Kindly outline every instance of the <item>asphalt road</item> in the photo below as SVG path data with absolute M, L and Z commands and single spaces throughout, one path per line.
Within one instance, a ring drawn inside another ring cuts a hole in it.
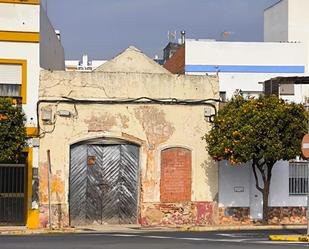
M 309 248 L 309 243 L 297 243 L 279 242 L 267 241 L 268 234 L 301 234 L 306 232 L 303 230 L 285 230 L 273 231 L 246 231 L 194 232 L 147 232 L 133 231 L 129 233 L 100 233 L 78 234 L 54 234 L 48 235 L 4 236 L 0 236 L 0 248 L 3 249 L 77 249 L 157 249 L 191 249 L 195 248 L 228 249 L 242 249 L 249 248 L 256 249 L 305 248 Z

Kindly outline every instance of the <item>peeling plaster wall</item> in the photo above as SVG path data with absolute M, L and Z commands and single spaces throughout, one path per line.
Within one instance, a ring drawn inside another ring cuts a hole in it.
M 70 146 L 74 143 L 94 138 L 118 138 L 140 144 L 140 207 L 139 214 L 142 224 L 177 224 L 176 221 L 165 222 L 166 215 L 148 219 L 146 206 L 156 207 L 161 213 L 160 200 L 160 153 L 162 149 L 177 146 L 181 146 L 192 150 L 192 185 L 191 204 L 170 204 L 178 206 L 184 205 L 190 207 L 191 223 L 195 220 L 209 224 L 215 208 L 218 189 L 218 171 L 217 164 L 211 161 L 205 149 L 205 142 L 201 138 L 210 128 L 210 124 L 204 120 L 204 106 L 188 106 L 148 104 L 144 105 L 134 104 L 96 104 L 40 103 L 40 109 L 45 108 L 51 109 L 54 117 L 53 124 L 46 124 L 40 123 L 41 131 L 48 132 L 40 139 L 40 166 L 39 170 L 40 184 L 41 221 L 45 221 L 48 214 L 46 207 L 48 203 L 47 190 L 47 150 L 51 150 L 52 180 L 52 204 L 54 208 L 53 212 L 56 220 L 63 216 L 58 226 L 68 226 L 68 209 Z M 92 99 L 131 98 L 145 97 L 158 98 L 202 99 L 219 97 L 218 86 L 218 81 L 216 77 L 196 76 L 178 76 L 166 74 L 118 73 L 107 73 L 51 72 L 43 71 L 41 75 L 40 100 L 57 99 L 63 96 L 79 99 Z M 60 110 L 66 110 L 72 113 L 72 117 L 62 117 L 56 114 Z M 196 216 L 196 210 L 200 210 L 201 219 Z M 42 226 L 47 223 L 41 222 Z
M 56 98 L 63 96 L 75 98 L 101 99 L 124 98 L 137 98 L 145 96 L 152 98 L 169 98 L 192 99 L 219 98 L 218 78 L 214 76 L 203 76 L 160 74 L 138 73 L 116 73 L 94 72 L 90 73 L 76 72 L 64 72 L 60 71 L 56 72 L 42 71 L 40 77 L 40 88 L 39 95 L 41 99 Z

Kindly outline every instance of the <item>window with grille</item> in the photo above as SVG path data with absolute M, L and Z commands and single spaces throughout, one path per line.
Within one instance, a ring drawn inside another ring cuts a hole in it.
M 289 194 L 292 195 L 304 195 L 308 193 L 308 164 L 305 160 L 300 162 L 290 162 L 289 165 Z
M 22 65 L 8 64 L 0 64 L 0 97 L 20 97 L 21 95 L 22 75 Z

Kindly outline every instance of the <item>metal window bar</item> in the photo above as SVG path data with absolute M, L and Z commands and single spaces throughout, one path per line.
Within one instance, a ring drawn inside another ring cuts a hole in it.
M 25 193 L 26 173 L 25 175 L 26 165 L 24 164 L 0 164 L 0 225 L 24 225 L 25 219 Z
M 308 164 L 305 160 L 300 162 L 290 162 L 289 165 L 289 194 L 292 195 L 306 195 L 308 192 Z

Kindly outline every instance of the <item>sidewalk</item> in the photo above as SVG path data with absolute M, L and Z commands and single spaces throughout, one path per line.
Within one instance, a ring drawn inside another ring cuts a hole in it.
M 61 233 L 74 233 L 79 232 L 78 230 L 70 228 L 60 229 L 52 229 L 54 230 L 46 229 L 27 229 L 26 227 L 22 226 L 11 226 L 3 227 L 5 226 L 0 226 L 0 235 L 24 235 L 43 234 L 52 234 Z
M 172 231 L 176 231 L 176 228 L 158 227 L 142 227 L 139 225 L 94 225 L 90 226 L 75 227 L 61 228 L 57 228 L 51 229 L 47 228 L 43 229 L 28 229 L 22 226 L 9 226 L 5 227 L 0 225 L 0 235 L 23 235 L 46 234 L 59 234 L 82 233 L 137 233 L 147 231 L 163 231 L 167 230 Z
M 232 231 L 251 230 L 278 230 L 283 229 L 281 230 L 288 229 L 305 229 L 308 227 L 305 225 L 220 225 L 216 226 L 192 226 L 182 227 L 178 229 L 181 231 L 201 232 L 204 231 Z
M 189 226 L 169 227 L 165 226 L 143 227 L 139 225 L 97 225 L 93 226 L 87 226 L 71 228 L 53 229 L 28 229 L 25 227 L 0 227 L 0 235 L 23 235 L 46 234 L 58 234 L 81 233 L 132 233 L 155 232 L 196 232 L 219 231 L 230 231 L 253 230 L 267 230 L 302 229 L 306 229 L 306 226 L 302 225 L 250 225 L 234 226 L 230 225 L 226 226 Z M 289 236 L 285 236 L 275 235 L 270 237 L 271 240 L 283 240 L 283 237 L 289 237 L 289 239 L 297 237 L 301 237 L 302 241 L 304 241 L 304 237 L 307 239 L 307 236 L 295 236 L 293 235 Z

